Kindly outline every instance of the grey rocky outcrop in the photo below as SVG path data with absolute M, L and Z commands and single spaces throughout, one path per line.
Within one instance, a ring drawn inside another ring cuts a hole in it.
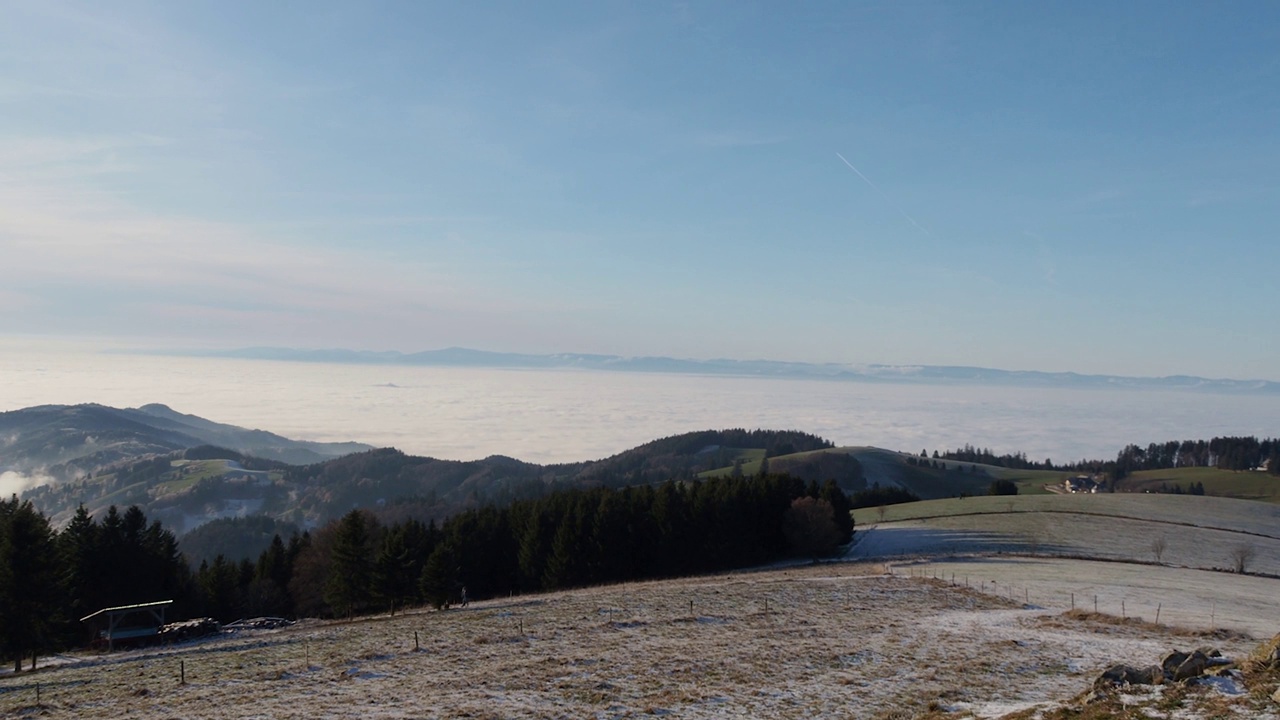
M 1138 667 L 1125 664 L 1117 664 L 1105 670 L 1094 685 L 1153 685 L 1163 683 L 1164 675 L 1160 666 Z
M 1158 666 L 1139 667 L 1123 664 L 1117 664 L 1104 671 L 1095 683 L 1095 688 L 1110 685 L 1157 685 L 1166 682 L 1187 682 L 1203 676 L 1217 667 L 1224 667 L 1231 664 L 1230 660 L 1223 658 L 1219 650 L 1203 647 L 1189 652 L 1184 652 L 1175 650 L 1165 655 Z

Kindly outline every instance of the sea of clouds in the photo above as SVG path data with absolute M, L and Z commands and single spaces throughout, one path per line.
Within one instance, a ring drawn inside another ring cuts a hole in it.
M 564 370 L 510 370 L 319 364 L 250 360 L 114 355 L 26 346 L 0 349 L 0 411 L 42 404 L 95 402 L 124 408 L 156 402 L 216 421 L 267 430 L 298 439 L 363 442 L 441 458 L 476 459 L 497 453 L 540 463 L 598 459 L 659 437 L 693 430 L 728 427 L 798 429 L 821 435 L 840 445 L 868 445 L 911 451 L 955 448 L 968 443 L 1002 452 L 1025 451 L 1031 459 L 1113 458 L 1123 445 L 1226 435 L 1276 436 L 1280 427 L 1280 404 L 1272 397 L 1176 391 L 1067 389 L 865 383 L 819 380 L 721 377 Z M 14 476 L 8 483 L 30 482 Z

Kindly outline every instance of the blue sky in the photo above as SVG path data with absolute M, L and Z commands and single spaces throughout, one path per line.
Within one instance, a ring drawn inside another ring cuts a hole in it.
M 1280 6 L 1269 3 L 554 3 L 70 3 L 18 0 L 0 10 L 0 332 L 177 347 L 287 346 L 419 350 L 458 345 L 494 350 L 751 358 L 854 363 L 961 364 L 1016 369 L 1280 379 L 1280 249 Z

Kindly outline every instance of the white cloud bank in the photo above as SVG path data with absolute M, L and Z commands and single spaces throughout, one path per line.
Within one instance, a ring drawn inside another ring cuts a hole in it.
M 13 471 L 0 472 L 0 499 L 7 499 L 14 495 L 19 495 L 33 488 L 48 484 L 54 481 L 52 477 L 41 474 L 26 475 Z
M 301 439 L 328 441 L 354 440 L 440 458 L 470 460 L 497 453 L 535 462 L 571 462 L 605 457 L 656 438 L 689 431 L 733 427 L 805 430 L 843 445 L 870 445 L 913 452 L 951 449 L 970 443 L 1002 452 L 1024 451 L 1034 460 L 1112 459 L 1125 444 L 1238 435 L 1274 436 L 1280 416 L 1274 397 L 1196 392 L 939 386 L 602 372 L 400 367 L 70 353 L 35 347 L 7 352 L 0 344 L 0 376 L 7 380 L 0 411 L 47 403 L 95 402 L 129 408 L 155 401 L 217 421 L 258 428 Z

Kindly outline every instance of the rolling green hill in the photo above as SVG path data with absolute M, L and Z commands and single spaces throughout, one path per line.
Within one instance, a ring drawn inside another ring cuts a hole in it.
M 1018 486 L 1020 494 L 1049 494 L 1044 486 L 1059 483 L 1073 473 L 1037 470 L 1017 470 L 994 466 L 945 460 L 922 459 L 914 455 L 871 447 L 851 446 L 816 450 L 768 458 L 769 472 L 785 472 L 807 480 L 823 481 L 835 478 L 846 492 L 855 492 L 877 484 L 883 487 L 900 487 L 926 499 L 985 494 L 994 479 L 1012 480 Z M 745 475 L 759 474 L 762 459 L 743 460 L 740 470 Z M 731 475 L 734 471 L 733 466 L 723 466 L 701 473 L 702 477 Z
M 1138 471 L 1120 481 L 1117 485 L 1118 492 L 1167 492 L 1176 487 L 1186 492 L 1194 482 L 1202 484 L 1206 495 L 1265 501 L 1280 504 L 1280 477 L 1256 470 L 1237 471 L 1206 467 L 1182 467 L 1169 469 Z

